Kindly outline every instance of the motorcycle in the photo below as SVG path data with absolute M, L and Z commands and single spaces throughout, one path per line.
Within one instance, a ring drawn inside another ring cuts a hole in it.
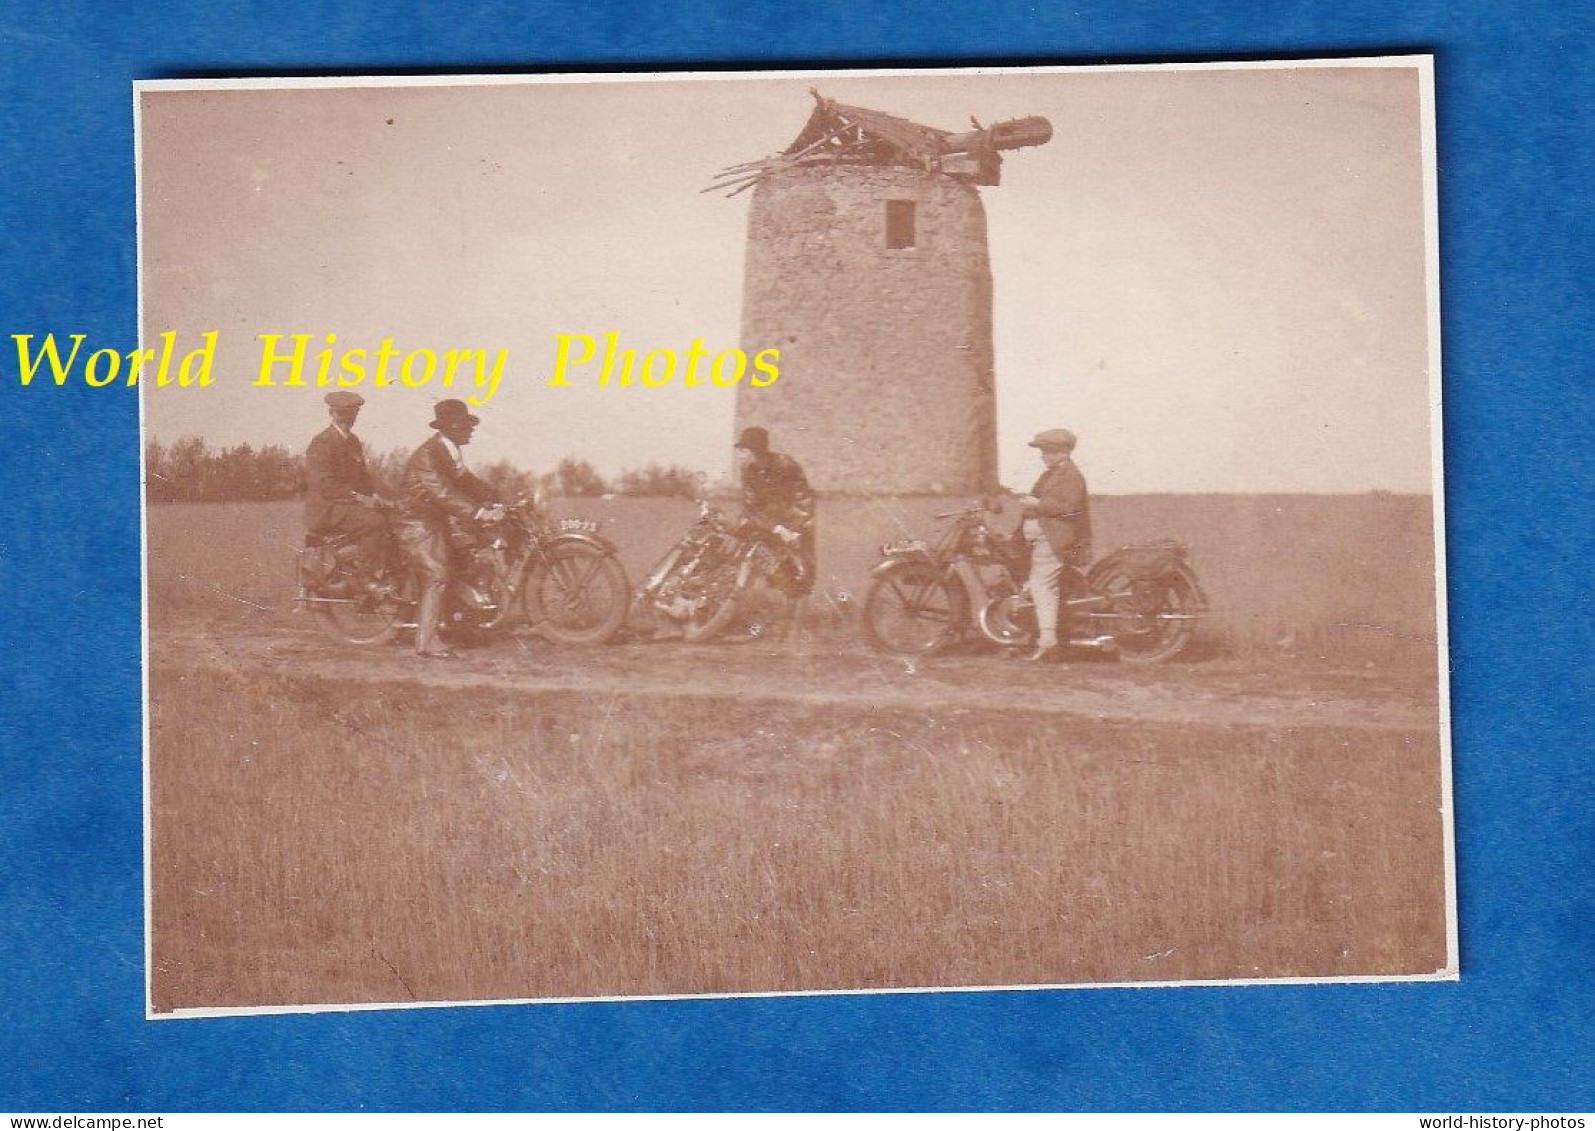
M 794 594 L 803 579 L 803 561 L 769 527 L 749 519 L 732 521 L 701 500 L 695 522 L 652 569 L 632 600 L 639 627 L 673 625 L 687 642 L 704 642 L 718 636 L 749 611 L 754 593 L 765 587 Z
M 992 532 L 986 517 L 1001 509 L 986 501 L 935 516 L 947 525 L 931 543 L 916 538 L 883 546 L 881 561 L 873 568 L 863 604 L 863 626 L 869 643 L 877 650 L 902 655 L 924 655 L 942 651 L 973 633 L 1004 648 L 1032 647 L 1037 637 L 1034 604 L 1024 586 L 1028 573 L 1028 548 L 1012 537 Z M 1167 662 L 1187 650 L 1208 602 L 1190 565 L 1188 547 L 1172 539 L 1122 547 L 1093 564 L 1075 588 L 1084 592 L 1061 602 L 1059 623 L 1083 626 L 1086 635 L 1069 643 L 1114 650 L 1125 663 Z
M 614 545 L 598 533 L 599 523 L 585 518 L 550 519 L 533 503 L 526 500 L 490 509 L 477 524 L 479 535 L 470 549 L 460 551 L 445 596 L 440 631 L 461 640 L 495 634 L 520 621 L 548 641 L 572 644 L 595 644 L 612 640 L 624 623 L 630 586 Z M 311 536 L 297 553 L 298 611 L 312 611 L 333 636 L 352 645 L 378 645 L 416 628 L 421 586 L 419 575 L 407 562 L 375 578 L 350 535 Z M 403 556 L 390 544 L 388 561 L 400 562 Z M 395 504 L 379 502 L 378 509 L 389 513 Z

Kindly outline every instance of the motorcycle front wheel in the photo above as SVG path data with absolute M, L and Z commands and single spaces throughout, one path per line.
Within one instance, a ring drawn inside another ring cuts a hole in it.
M 630 587 L 623 568 L 615 557 L 594 546 L 575 544 L 553 547 L 542 564 L 529 573 L 522 588 L 522 605 L 528 625 L 538 634 L 556 643 L 579 644 L 605 643 L 614 637 L 625 621 L 630 601 Z
M 1091 613 L 1087 619 L 1092 629 L 1112 636 L 1120 659 L 1125 662 L 1148 664 L 1170 661 L 1187 650 L 1195 634 L 1196 614 L 1201 603 L 1189 580 L 1177 573 L 1155 582 L 1136 582 L 1127 570 L 1117 569 L 1096 580 L 1094 588 L 1110 599 L 1108 611 Z
M 959 639 L 967 619 L 966 603 L 962 589 L 948 582 L 941 569 L 930 562 L 906 561 L 892 566 L 872 579 L 866 592 L 863 605 L 863 623 L 868 642 L 878 651 L 901 655 L 924 655 L 943 650 Z

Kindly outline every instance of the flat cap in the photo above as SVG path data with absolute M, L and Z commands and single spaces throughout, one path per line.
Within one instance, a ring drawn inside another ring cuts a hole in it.
M 734 447 L 759 453 L 769 452 L 770 439 L 767 430 L 758 426 L 751 426 L 742 430 Z
M 1044 431 L 1038 434 L 1029 442 L 1029 446 L 1044 449 L 1053 449 L 1067 451 L 1072 451 L 1077 443 L 1077 438 L 1074 433 L 1066 429 L 1059 428 Z
M 326 404 L 332 408 L 359 408 L 365 403 L 364 398 L 358 394 L 347 390 L 338 390 L 327 394 L 324 398 Z

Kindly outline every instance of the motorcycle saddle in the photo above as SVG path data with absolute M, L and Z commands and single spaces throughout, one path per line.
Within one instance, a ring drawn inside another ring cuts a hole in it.
M 1124 546 L 1105 559 L 1103 564 L 1110 562 L 1121 565 L 1136 579 L 1155 579 L 1163 576 L 1180 565 L 1188 553 L 1188 549 L 1184 543 L 1174 539 L 1163 539 L 1155 541 Z

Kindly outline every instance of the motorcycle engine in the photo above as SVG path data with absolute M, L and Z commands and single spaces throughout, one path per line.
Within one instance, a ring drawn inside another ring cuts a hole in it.
M 979 622 L 983 633 L 998 644 L 1015 645 L 1027 643 L 1034 638 L 1036 631 L 1034 604 L 1027 593 L 1021 592 L 992 599 L 979 612 Z
M 662 609 L 670 618 L 678 620 L 686 620 L 691 618 L 703 604 L 703 597 L 690 598 L 678 593 L 668 604 L 662 604 Z

